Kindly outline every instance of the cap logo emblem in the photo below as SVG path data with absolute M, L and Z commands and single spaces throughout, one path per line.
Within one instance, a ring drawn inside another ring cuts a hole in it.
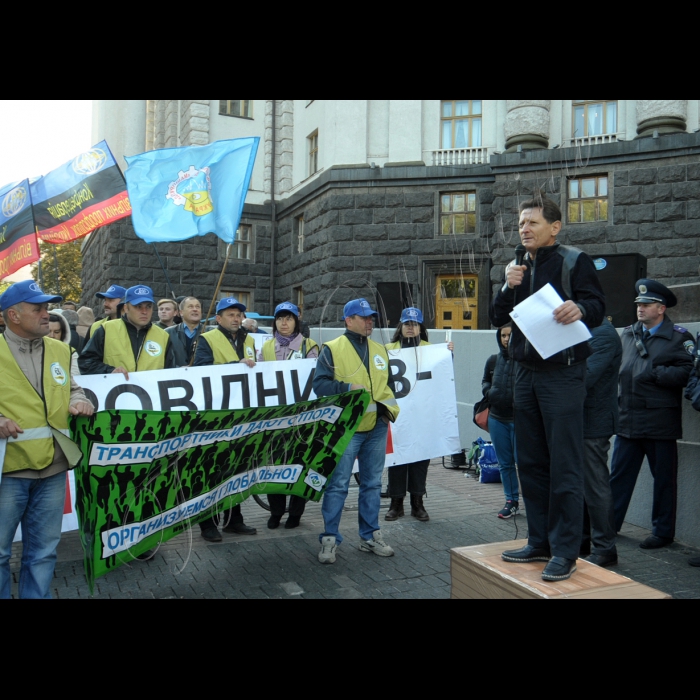
M 406 315 L 412 317 L 417 317 L 417 313 L 415 310 L 411 309 L 409 309 L 408 311 L 407 309 Z
M 41 292 L 41 290 L 37 283 L 33 283 L 29 285 L 28 289 L 34 292 Z
M 150 291 L 146 288 L 142 287 L 134 290 L 134 294 L 137 295 L 148 295 Z
M 646 294 L 648 290 L 646 285 L 640 285 L 639 288 L 639 292 L 642 294 Z
M 368 302 L 364 300 L 360 301 L 360 306 L 364 308 L 370 308 L 370 306 Z

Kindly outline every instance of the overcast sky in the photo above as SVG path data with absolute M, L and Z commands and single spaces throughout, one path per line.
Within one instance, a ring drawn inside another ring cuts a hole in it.
M 0 188 L 7 184 L 30 177 L 44 175 L 91 147 L 92 100 L 64 100 L 60 101 L 40 100 L 0 100 Z M 8 279 L 29 279 L 29 265 Z

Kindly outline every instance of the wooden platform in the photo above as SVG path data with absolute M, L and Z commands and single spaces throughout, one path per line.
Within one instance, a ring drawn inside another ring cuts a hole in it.
M 628 578 L 580 559 L 577 562 L 577 571 L 567 580 L 556 582 L 544 582 L 541 577 L 546 562 L 513 563 L 502 561 L 501 552 L 526 546 L 527 540 L 517 540 L 484 545 L 451 549 L 451 574 L 453 599 L 631 599 L 671 599 L 670 595 L 636 582 Z

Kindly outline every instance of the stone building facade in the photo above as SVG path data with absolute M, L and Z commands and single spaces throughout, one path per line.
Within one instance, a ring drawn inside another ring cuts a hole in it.
M 676 288 L 683 302 L 673 320 L 696 320 L 700 269 L 700 134 L 693 130 L 698 119 L 698 101 L 628 101 L 616 103 L 617 133 L 579 137 L 570 127 L 577 104 L 570 101 L 492 101 L 492 123 L 486 123 L 487 101 L 482 108 L 484 141 L 472 148 L 445 149 L 434 137 L 433 107 L 442 101 L 349 101 L 342 111 L 336 101 L 256 100 L 247 133 L 259 132 L 262 143 L 242 222 L 251 236 L 249 258 L 228 261 L 222 291 L 247 295 L 252 310 L 266 314 L 284 299 L 302 303 L 308 323 L 340 325 L 344 302 L 358 294 L 384 305 L 384 322 L 394 326 L 397 306 L 408 301 L 423 308 L 429 327 L 488 328 L 487 307 L 518 241 L 518 202 L 540 191 L 561 204 L 565 223 L 559 241 L 577 246 L 595 257 L 642 255 L 648 275 Z M 157 295 L 167 295 L 165 275 L 153 249 L 135 236 L 129 218 L 93 234 L 84 246 L 83 286 L 86 302 L 111 283 L 152 285 Z M 144 143 L 149 147 L 202 142 L 223 131 L 213 118 L 215 101 L 144 101 Z M 225 248 L 212 234 L 180 244 L 156 245 L 175 293 L 210 300 L 224 260 Z M 307 149 L 317 135 L 318 169 L 310 173 Z M 459 298 L 457 319 L 447 301 Z M 592 196 L 583 196 L 592 182 L 596 189 Z M 340 124 L 335 134 L 328 133 L 331 124 Z M 466 232 L 454 232 L 457 219 Z M 340 111 L 351 121 L 337 122 Z M 274 208 L 269 200 L 274 178 Z

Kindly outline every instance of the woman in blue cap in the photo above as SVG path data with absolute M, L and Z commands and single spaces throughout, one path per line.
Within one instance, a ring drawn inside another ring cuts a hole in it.
M 403 502 L 407 491 L 410 495 L 411 515 L 419 520 L 424 522 L 429 520 L 429 516 L 423 505 L 423 498 L 426 492 L 427 473 L 430 460 L 427 459 L 412 463 L 392 466 L 388 471 L 389 479 L 389 495 L 391 499 L 390 509 L 385 516 L 385 520 L 392 521 L 404 516 Z M 400 322 L 390 343 L 386 344 L 387 350 L 395 350 L 430 345 L 422 313 L 418 308 L 408 307 L 402 311 Z M 454 348 L 453 342 L 448 342 L 448 349 L 452 352 Z
M 258 361 L 277 361 L 318 358 L 319 348 L 315 341 L 303 337 L 301 331 L 298 307 L 290 302 L 283 302 L 276 307 L 274 317 L 274 337 L 265 342 L 258 357 Z M 274 529 L 278 527 L 286 507 L 286 496 L 282 494 L 268 494 L 268 501 L 270 505 L 271 515 L 268 521 L 268 529 Z M 289 516 L 285 524 L 286 529 L 297 528 L 305 508 L 306 500 L 297 496 L 290 496 Z

